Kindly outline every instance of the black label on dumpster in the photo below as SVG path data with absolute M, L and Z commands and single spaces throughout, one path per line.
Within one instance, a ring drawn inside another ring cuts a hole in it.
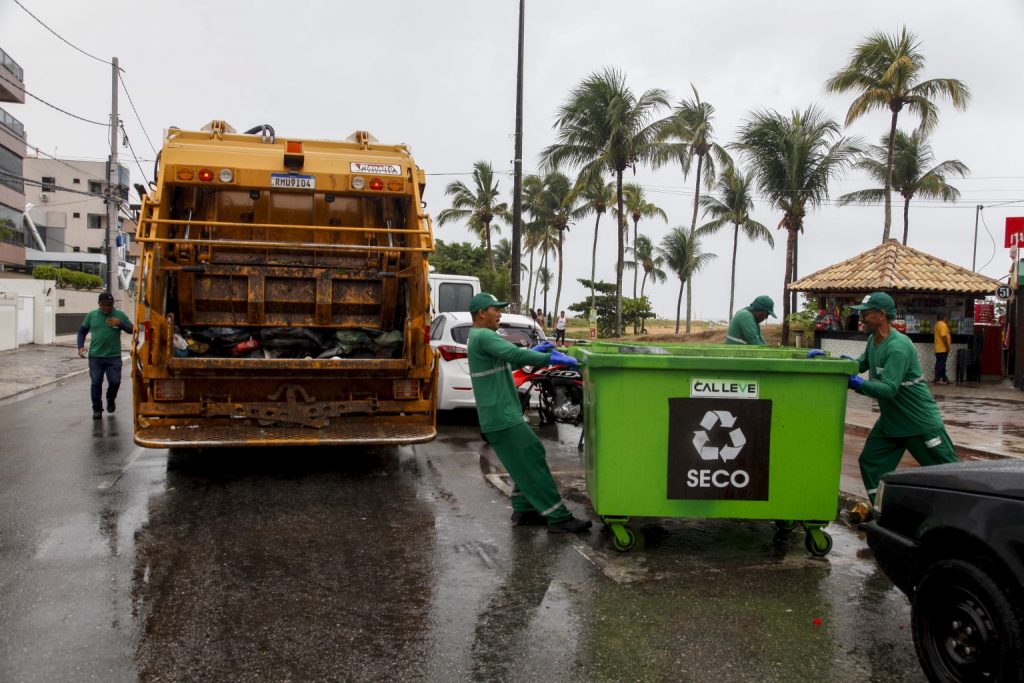
M 668 468 L 668 499 L 732 500 L 769 500 L 770 433 L 772 404 L 771 400 L 737 400 L 694 398 L 670 398 L 669 403 Z

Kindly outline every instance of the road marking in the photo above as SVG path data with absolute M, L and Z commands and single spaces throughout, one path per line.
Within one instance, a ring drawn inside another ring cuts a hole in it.
M 106 490 L 112 487 L 126 472 L 135 462 L 145 450 L 140 446 L 136 446 L 132 452 L 128 461 L 118 474 L 109 476 L 97 486 L 98 490 Z

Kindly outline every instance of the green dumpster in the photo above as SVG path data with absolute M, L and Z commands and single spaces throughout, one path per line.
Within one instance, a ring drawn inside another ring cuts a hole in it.
M 820 556 L 829 553 L 833 542 L 823 527 L 835 516 L 842 455 L 848 375 L 858 372 L 855 361 L 828 358 L 806 359 L 804 349 L 727 346 L 675 346 L 594 344 L 573 349 L 583 368 L 585 409 L 584 434 L 587 490 L 595 510 L 610 527 L 616 549 L 628 550 L 635 545 L 638 534 L 627 525 L 633 517 L 733 518 L 774 520 L 780 529 L 789 530 L 803 524 L 807 551 Z

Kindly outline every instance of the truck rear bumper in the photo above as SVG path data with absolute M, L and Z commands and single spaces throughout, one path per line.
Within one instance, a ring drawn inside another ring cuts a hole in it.
M 135 443 L 146 448 L 201 448 L 292 445 L 301 446 L 354 445 L 405 445 L 432 441 L 436 435 L 436 426 L 431 416 L 391 418 L 356 416 L 333 420 L 331 424 L 321 428 L 297 426 L 256 426 L 248 421 L 214 422 L 187 424 L 151 424 L 136 427 Z

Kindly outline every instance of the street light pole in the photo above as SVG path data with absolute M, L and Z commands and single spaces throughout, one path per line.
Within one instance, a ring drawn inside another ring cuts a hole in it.
M 980 212 L 984 207 L 980 204 L 976 206 L 976 213 L 974 231 L 974 235 L 972 255 L 972 272 L 976 272 L 976 256 L 978 232 L 978 227 Z
M 512 243 L 511 250 L 510 301 L 513 311 L 521 312 L 520 272 L 521 268 L 522 212 L 522 136 L 523 102 L 524 23 L 525 0 L 519 0 L 518 58 L 517 73 L 514 166 Z
M 107 226 L 105 244 L 107 263 L 107 290 L 114 296 L 116 305 L 118 283 L 117 277 L 118 269 L 116 239 L 119 202 L 120 198 L 118 192 L 119 171 L 117 143 L 118 139 L 118 68 L 118 57 L 112 57 L 112 98 L 110 128 L 110 152 L 108 173 L 107 200 Z

